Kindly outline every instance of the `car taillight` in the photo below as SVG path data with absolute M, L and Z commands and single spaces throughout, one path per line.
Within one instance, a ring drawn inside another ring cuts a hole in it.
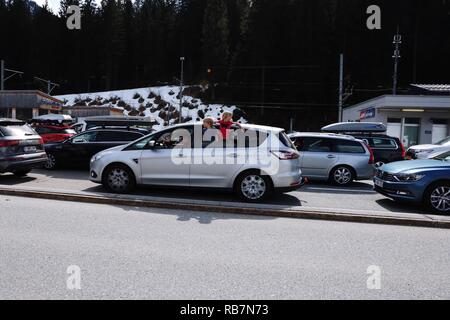
M 39 144 L 42 145 L 44 144 L 44 141 L 42 137 L 39 139 Z
M 372 165 L 373 164 L 375 163 L 374 153 L 371 147 L 365 142 L 364 143 L 368 150 L 370 154 L 370 156 L 368 164 Z
M 18 140 L 3 140 L 5 141 L 0 141 L 0 147 L 7 147 L 16 146 L 20 144 L 20 141 Z
M 295 152 L 287 151 L 272 151 L 272 155 L 273 154 L 278 158 L 281 160 L 292 160 L 297 159 L 299 158 L 299 154 Z

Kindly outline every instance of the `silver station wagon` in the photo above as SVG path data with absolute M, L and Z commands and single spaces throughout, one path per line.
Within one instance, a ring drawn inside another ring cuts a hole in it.
M 372 151 L 369 146 L 362 141 L 350 136 L 336 134 L 318 133 L 295 133 L 288 136 L 294 143 L 300 153 L 301 168 L 304 176 L 314 180 L 327 180 L 341 186 L 346 186 L 350 184 L 355 180 L 364 180 L 371 179 L 374 175 L 375 171 L 374 164 L 374 156 Z
M 149 135 L 130 144 L 109 149 L 99 153 L 91 159 L 90 179 L 97 183 L 101 183 L 112 192 L 121 193 L 129 192 L 137 185 L 149 185 L 233 190 L 242 200 L 250 202 L 260 202 L 275 192 L 288 192 L 299 188 L 302 184 L 299 154 L 292 142 L 282 129 L 264 126 L 246 125 L 233 128 L 224 139 L 218 128 L 206 129 L 200 124 L 184 124 L 171 127 Z

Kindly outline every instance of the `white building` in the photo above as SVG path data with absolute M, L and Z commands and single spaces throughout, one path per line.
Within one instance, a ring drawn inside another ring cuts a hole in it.
M 407 147 L 413 145 L 434 143 L 445 138 L 450 134 L 449 130 L 450 126 L 450 96 L 442 95 L 384 95 L 362 103 L 345 108 L 343 112 L 343 121 L 380 122 L 386 124 L 388 129 L 387 134 L 393 136 L 400 138 Z M 450 85 L 448 86 L 438 86 L 440 93 L 450 91 Z

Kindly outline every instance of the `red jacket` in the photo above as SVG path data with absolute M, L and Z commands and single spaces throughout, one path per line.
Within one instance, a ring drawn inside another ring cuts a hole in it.
M 219 120 L 218 123 L 220 127 L 220 129 L 223 139 L 227 139 L 229 131 L 231 128 L 235 123 L 231 121 L 228 121 L 226 122 L 222 120 Z

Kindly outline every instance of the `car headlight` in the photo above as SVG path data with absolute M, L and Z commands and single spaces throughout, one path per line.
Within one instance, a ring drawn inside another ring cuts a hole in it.
M 424 176 L 425 175 L 415 174 L 394 174 L 393 177 L 396 181 L 401 182 L 415 182 L 421 180 Z
M 105 154 L 96 154 L 98 155 L 94 155 L 91 159 L 91 163 L 95 162 L 101 159 L 104 155 Z

